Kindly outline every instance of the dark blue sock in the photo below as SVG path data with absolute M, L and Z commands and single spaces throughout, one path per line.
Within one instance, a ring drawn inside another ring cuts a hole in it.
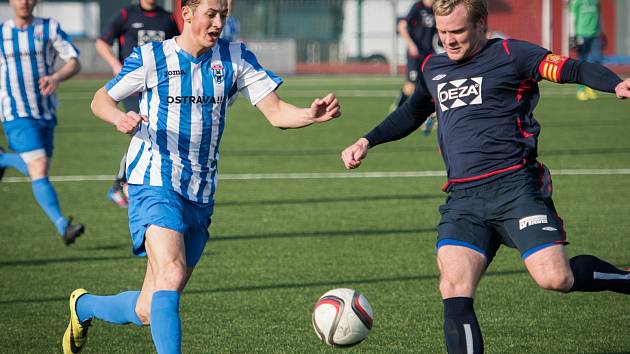
M 158 354 L 177 354 L 181 353 L 181 339 L 182 335 L 181 324 L 179 314 L 179 304 L 180 294 L 176 291 L 161 290 L 154 293 L 152 299 L 150 320 L 152 337 Z
M 76 304 L 77 314 L 81 322 L 90 319 L 95 318 L 116 324 L 127 324 L 132 323 L 138 326 L 144 325 L 137 316 L 135 309 L 138 297 L 140 293 L 139 291 L 128 291 L 110 296 L 99 296 L 90 294 L 86 294 L 80 297 Z
M 443 300 L 444 310 L 444 333 L 447 350 L 449 354 L 480 354 L 484 352 L 484 346 L 481 331 L 474 311 L 472 298 L 462 297 L 456 297 Z
M 34 197 L 40 206 L 55 226 L 59 234 L 63 236 L 68 220 L 63 215 L 60 208 L 56 193 L 52 185 L 49 181 L 48 177 L 45 177 L 32 181 L 32 189 Z
M 14 153 L 0 153 L 0 168 L 4 168 L 8 167 L 17 169 L 21 173 L 25 176 L 29 175 L 27 166 L 19 155 Z
M 570 291 L 572 292 L 577 291 L 590 292 L 607 291 L 605 290 L 626 294 L 630 294 L 630 272 L 619 269 L 612 265 L 592 255 L 579 255 L 570 259 L 570 264 L 574 277 L 574 283 Z

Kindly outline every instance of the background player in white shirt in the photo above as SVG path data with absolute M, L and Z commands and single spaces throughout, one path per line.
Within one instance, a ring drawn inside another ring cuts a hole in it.
M 31 177 L 33 194 L 39 205 L 54 225 L 57 231 L 66 245 L 72 244 L 84 231 L 84 225 L 71 223 L 72 218 L 65 217 L 61 211 L 55 190 L 48 178 L 48 170 L 53 151 L 54 129 L 57 123 L 56 110 L 58 103 L 55 93 L 59 83 L 70 78 L 80 71 L 79 52 L 55 19 L 34 17 L 33 12 L 38 0 L 9 0 L 15 15 L 12 19 L 0 24 L 0 118 L 11 149 L 17 153 L 7 153 L 0 147 L 0 181 L 7 167 L 15 168 L 23 174 Z M 54 65 L 57 55 L 66 63 L 54 72 Z
M 136 49 L 126 60 L 119 75 L 97 92 L 92 103 L 93 112 L 103 120 L 112 124 L 121 132 L 134 134 L 128 151 L 127 170 L 130 197 L 129 222 L 135 254 L 148 256 L 147 270 L 141 291 L 130 291 L 111 296 L 95 296 L 82 289 L 75 290 L 70 297 L 70 322 L 63 339 L 64 353 L 76 353 L 84 346 L 91 319 L 96 318 L 119 324 L 133 323 L 137 325 L 150 324 L 153 340 L 158 353 L 179 353 L 181 349 L 181 325 L 179 317 L 179 296 L 200 257 L 208 237 L 208 228 L 213 209 L 213 196 L 217 182 L 218 148 L 229 104 L 239 92 L 262 112 L 273 126 L 281 128 L 298 128 L 333 119 L 341 115 L 337 98 L 332 94 L 314 100 L 309 108 L 299 108 L 285 102 L 274 92 L 282 80 L 262 67 L 243 43 L 232 43 L 219 38 L 227 17 L 228 9 L 226 0 L 186 0 L 181 3 L 184 26 L 182 35 L 163 42 L 153 42 Z M 140 113 L 119 111 L 115 103 L 137 90 L 141 92 Z

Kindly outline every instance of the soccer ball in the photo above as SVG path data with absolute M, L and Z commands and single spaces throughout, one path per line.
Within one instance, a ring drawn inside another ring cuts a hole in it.
M 366 298 L 358 291 L 353 289 L 339 288 L 328 291 L 322 295 L 316 303 L 314 307 L 312 318 L 312 323 L 316 333 L 321 340 L 327 344 L 334 347 L 349 347 L 358 344 L 365 339 L 372 327 L 373 320 L 371 307 Z

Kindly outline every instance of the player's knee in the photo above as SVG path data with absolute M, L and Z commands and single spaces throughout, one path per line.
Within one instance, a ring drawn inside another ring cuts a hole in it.
M 571 288 L 573 284 L 573 276 L 571 273 L 563 272 L 550 272 L 542 276 L 535 278 L 538 285 L 543 289 L 556 291 L 563 292 L 568 292 Z
M 180 261 L 172 261 L 160 267 L 157 273 L 156 282 L 157 289 L 162 290 L 180 290 L 183 286 L 186 280 L 187 274 L 186 267 L 184 263 Z
M 47 176 L 48 165 L 48 161 L 47 157 L 40 157 L 27 163 L 29 174 L 33 180 L 39 179 Z
M 467 282 L 446 277 L 442 276 L 439 283 L 439 288 L 442 298 L 463 297 L 471 297 L 474 293 L 474 287 Z

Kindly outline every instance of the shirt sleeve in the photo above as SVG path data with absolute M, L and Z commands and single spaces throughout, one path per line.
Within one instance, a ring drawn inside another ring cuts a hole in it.
M 276 90 L 284 81 L 274 73 L 263 68 L 258 62 L 256 57 L 243 43 L 239 43 L 241 50 L 241 57 L 239 61 L 239 72 L 237 78 L 237 89 L 250 101 L 252 105 L 255 105 L 270 93 Z
M 106 91 L 114 100 L 118 102 L 137 92 L 141 92 L 146 90 L 146 68 L 143 62 L 142 51 L 142 47 L 135 47 L 132 52 L 124 61 L 123 66 L 119 74 L 110 81 L 105 86 Z
M 124 8 L 117 14 L 111 18 L 105 29 L 99 38 L 110 45 L 113 45 L 115 39 L 122 35 L 123 27 L 126 21 L 126 11 L 128 11 Z
M 78 48 L 73 44 L 70 38 L 61 28 L 61 27 L 57 21 L 50 19 L 51 33 L 51 39 L 52 45 L 55 50 L 63 61 L 67 61 L 73 58 L 78 58 L 80 52 Z
M 429 115 L 435 111 L 435 107 L 428 89 L 425 84 L 423 76 L 420 76 L 417 82 L 416 88 L 412 96 L 399 108 L 390 114 L 377 126 L 364 136 L 369 142 L 370 148 L 383 143 L 401 139 L 407 136 L 420 127 Z
M 542 78 L 538 69 L 540 64 L 547 54 L 551 53 L 549 50 L 534 44 L 525 41 L 508 39 L 505 45 L 510 56 L 514 58 L 514 62 L 518 74 L 523 80 L 530 79 L 536 81 L 540 81 Z
M 407 21 L 408 26 L 411 26 L 411 21 L 414 21 L 417 17 L 418 11 L 418 7 L 419 7 L 417 3 L 414 3 L 411 7 L 405 18 L 406 23 Z

